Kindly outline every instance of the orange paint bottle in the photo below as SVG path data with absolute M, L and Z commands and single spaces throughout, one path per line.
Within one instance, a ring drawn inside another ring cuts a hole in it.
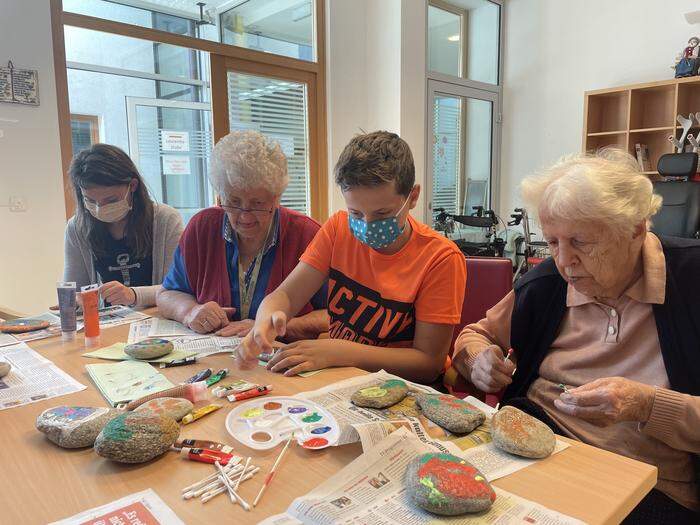
M 100 346 L 100 332 L 98 308 L 99 298 L 99 288 L 97 284 L 82 287 L 81 290 L 84 324 L 85 348 L 94 348 Z

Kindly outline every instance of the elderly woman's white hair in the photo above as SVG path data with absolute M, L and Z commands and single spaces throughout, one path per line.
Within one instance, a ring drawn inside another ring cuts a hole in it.
M 653 192 L 653 186 L 650 180 L 642 174 L 635 159 L 624 151 L 613 148 L 604 148 L 593 154 L 579 154 L 563 157 L 555 164 L 539 174 L 526 178 L 522 184 L 522 194 L 528 208 L 555 220 L 580 221 L 601 223 L 618 235 L 625 235 L 633 232 L 635 227 L 645 221 L 649 227 L 651 217 L 660 209 L 662 198 Z
M 250 130 L 232 132 L 220 139 L 213 149 L 210 168 L 209 179 L 216 192 L 220 195 L 224 195 L 232 191 L 264 188 L 276 196 L 280 196 L 288 186 L 287 160 L 279 144 L 269 139 L 259 132 Z

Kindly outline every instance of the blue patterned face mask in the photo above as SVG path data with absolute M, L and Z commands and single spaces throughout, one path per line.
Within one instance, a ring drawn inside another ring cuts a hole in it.
M 394 243 L 403 232 L 405 228 L 405 222 L 403 227 L 399 227 L 398 221 L 398 217 L 408 202 L 408 197 L 394 217 L 376 220 L 369 222 L 353 217 L 348 213 L 349 226 L 354 236 L 361 242 L 376 250 L 384 248 Z

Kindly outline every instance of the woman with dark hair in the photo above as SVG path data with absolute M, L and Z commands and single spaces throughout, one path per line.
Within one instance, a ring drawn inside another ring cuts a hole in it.
M 153 202 L 138 170 L 127 154 L 117 147 L 104 144 L 96 144 L 74 156 L 69 171 L 75 197 L 75 215 L 68 221 L 65 233 L 65 256 L 64 281 L 76 281 L 78 287 L 100 282 L 101 297 L 111 304 L 150 306 L 155 305 L 155 295 L 169 268 L 183 228 L 182 220 L 178 212 L 169 206 Z

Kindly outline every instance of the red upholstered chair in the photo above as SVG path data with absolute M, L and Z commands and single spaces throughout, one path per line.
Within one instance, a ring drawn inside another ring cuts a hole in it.
M 477 322 L 485 317 L 486 311 L 499 302 L 512 288 L 513 270 L 512 261 L 507 258 L 479 257 L 466 257 L 467 277 L 466 288 L 460 323 L 455 327 L 450 354 L 454 351 L 454 344 L 459 334 L 466 325 Z M 453 367 L 446 370 L 444 382 L 448 390 L 457 397 L 464 397 L 469 394 L 484 400 L 484 394 L 477 391 L 460 376 Z M 486 399 L 494 404 L 498 400 Z

